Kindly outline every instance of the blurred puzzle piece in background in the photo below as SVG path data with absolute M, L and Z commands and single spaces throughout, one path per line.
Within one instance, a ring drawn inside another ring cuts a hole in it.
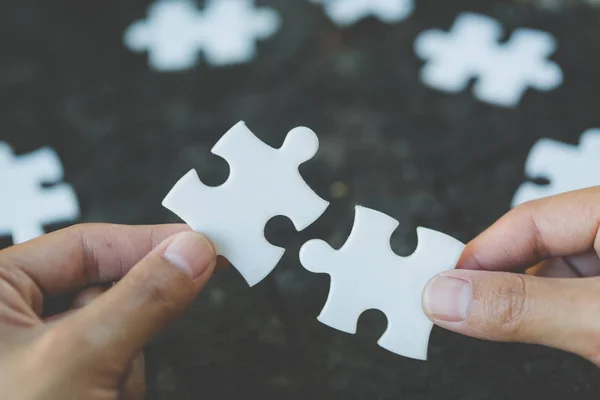
M 124 44 L 134 52 L 148 52 L 148 65 L 156 71 L 177 71 L 190 69 L 198 63 L 198 53 L 202 51 L 206 62 L 213 66 L 225 66 L 249 62 L 256 56 L 256 41 L 270 37 L 280 28 L 281 22 L 279 14 L 271 8 L 256 8 L 253 0 L 208 0 L 204 10 L 199 10 L 192 0 L 159 0 L 150 7 L 147 20 L 134 22 L 124 33 Z
M 340 26 L 346 26 L 354 24 L 367 17 L 373 16 L 386 23 L 392 23 L 404 20 L 410 16 L 414 10 L 414 0 L 309 0 L 314 3 L 322 4 L 326 13 L 334 23 Z
M 524 28 L 516 30 L 506 43 L 499 43 L 503 35 L 502 26 L 492 18 L 482 15 L 467 12 L 458 15 L 449 33 L 439 30 L 428 30 L 420 34 L 415 41 L 415 52 L 426 62 L 421 71 L 421 79 L 426 85 L 446 92 L 457 93 L 465 90 L 473 78 L 477 79 L 473 89 L 475 95 L 479 100 L 504 107 L 516 107 L 529 86 L 545 92 L 559 87 L 563 80 L 562 69 L 555 63 L 547 59 L 555 50 L 557 45 L 553 36 L 545 32 Z
M 582 134 L 579 145 L 572 145 L 546 138 L 539 139 L 531 149 L 525 165 L 525 172 L 528 179 L 546 179 L 550 181 L 547 185 L 525 182 L 517 189 L 512 202 L 512 208 L 526 202 L 562 193 L 600 185 L 600 129 L 589 129 Z
M 0 198 L 0 236 L 11 235 L 15 245 L 44 235 L 44 225 L 75 220 L 79 217 L 79 204 L 74 190 L 67 183 L 57 183 L 63 179 L 63 171 L 62 164 L 55 151 L 46 147 L 26 155 L 14 156 L 11 147 L 4 142 L 0 142 L 0 186 L 2 190 Z M 43 184 L 55 185 L 43 188 Z

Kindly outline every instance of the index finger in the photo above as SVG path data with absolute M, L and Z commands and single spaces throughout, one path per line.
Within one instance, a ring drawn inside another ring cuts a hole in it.
M 485 231 L 468 243 L 458 263 L 457 268 L 464 269 L 499 270 L 515 270 L 524 269 L 548 258 L 569 256 L 594 250 L 600 254 L 600 186 L 574 191 L 525 203 L 511 210 Z
M 16 267 L 27 273 L 47 295 L 57 295 L 81 289 L 89 285 L 110 282 L 120 279 L 140 260 L 156 246 L 173 234 L 190 229 L 186 224 L 173 224 L 138 226 L 110 224 L 80 224 L 51 233 L 21 244 L 0 251 L 0 265 Z

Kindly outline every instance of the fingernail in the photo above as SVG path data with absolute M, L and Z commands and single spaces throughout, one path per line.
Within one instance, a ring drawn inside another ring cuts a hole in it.
M 459 322 L 464 320 L 467 316 L 472 297 L 472 289 L 470 283 L 464 280 L 444 275 L 438 275 L 432 279 L 424 289 L 423 298 L 423 305 L 426 313 L 431 317 L 438 320 L 449 322 Z
M 214 248 L 207 238 L 195 232 L 182 232 L 177 235 L 168 246 L 164 253 L 163 257 L 173 265 L 192 277 L 194 279 L 198 277 L 207 269 L 215 265 L 216 259 Z

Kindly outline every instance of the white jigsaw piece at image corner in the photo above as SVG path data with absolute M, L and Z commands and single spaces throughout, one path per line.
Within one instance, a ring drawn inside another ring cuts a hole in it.
M 149 51 L 148 64 L 157 71 L 176 71 L 190 69 L 198 63 L 198 53 L 202 50 L 207 63 L 214 66 L 225 66 L 249 62 L 256 56 L 256 41 L 270 37 L 279 29 L 281 22 L 279 14 L 273 9 L 264 7 L 256 8 L 253 0 L 207 0 L 205 9 L 200 11 L 192 0 L 159 0 L 150 7 L 147 21 L 135 21 L 124 33 L 124 42 L 129 49 L 136 52 Z
M 352 25 L 360 20 L 370 16 L 375 16 L 381 21 L 387 23 L 397 22 L 405 19 L 413 13 L 414 9 L 414 0 L 308 0 L 314 3 L 322 4 L 326 13 L 337 25 L 344 26 Z
M 0 187 L 2 191 L 0 198 L 0 236 L 11 235 L 13 244 L 22 243 L 45 234 L 43 227 L 47 224 L 70 221 L 79 217 L 79 204 L 74 191 L 67 183 L 59 183 L 63 178 L 63 171 L 62 164 L 56 153 L 51 148 L 43 148 L 26 155 L 15 156 L 10 146 L 4 142 L 0 142 Z M 54 186 L 44 188 L 42 184 L 55 184 Z
M 539 178 L 545 178 L 549 180 L 549 185 L 538 185 L 532 182 L 522 183 L 514 195 L 512 202 L 512 208 L 525 202 L 572 191 L 600 185 L 600 129 L 589 129 L 582 134 L 578 145 L 573 145 L 546 138 L 542 138 L 536 142 L 530 151 L 525 166 L 525 172 L 528 178 L 532 179 Z
M 304 244 L 300 251 L 300 262 L 307 270 L 317 273 L 328 273 L 331 277 L 330 294 L 317 320 L 335 329 L 352 334 L 356 333 L 358 319 L 365 310 L 374 309 L 382 311 L 387 317 L 388 327 L 377 343 L 382 347 L 399 355 L 426 361 L 429 339 L 433 324 L 423 312 L 421 299 L 424 288 L 429 280 L 437 274 L 450 269 L 454 269 L 465 246 L 459 241 L 445 234 L 421 227 L 417 229 L 418 245 L 414 253 L 407 257 L 400 257 L 393 252 L 390 246 L 391 235 L 399 225 L 396 220 L 383 213 L 357 205 L 355 211 L 355 222 L 348 240 L 339 250 L 335 250 L 322 240 L 311 240 Z
M 557 45 L 553 36 L 548 33 L 532 29 L 517 29 L 506 43 L 500 44 L 503 33 L 502 26 L 493 19 L 486 16 L 472 13 L 462 13 L 456 19 L 450 32 L 429 29 L 418 36 L 415 43 L 415 51 L 426 63 L 421 71 L 421 80 L 429 86 L 448 92 L 456 93 L 466 89 L 471 79 L 476 78 L 474 93 L 478 99 L 496 105 L 508 107 L 516 107 L 529 86 L 542 91 L 550 91 L 556 88 L 562 83 L 563 75 L 561 68 L 547 58 L 555 51 Z
M 225 159 L 230 164 L 230 176 L 224 184 L 218 187 L 208 187 L 201 182 L 195 170 L 191 170 L 179 180 L 163 201 L 163 205 L 184 220 L 192 229 L 205 235 L 214 243 L 218 254 L 224 256 L 235 267 L 250 286 L 257 284 L 273 270 L 283 255 L 285 249 L 271 245 L 264 237 L 264 227 L 271 218 L 281 215 L 288 217 L 299 232 L 317 220 L 329 206 L 329 202 L 319 197 L 304 181 L 298 170 L 299 165 L 309 160 L 316 154 L 319 144 L 316 134 L 308 128 L 298 127 L 289 131 L 280 149 L 270 147 L 255 136 L 242 120 L 226 132 L 212 149 L 212 153 Z

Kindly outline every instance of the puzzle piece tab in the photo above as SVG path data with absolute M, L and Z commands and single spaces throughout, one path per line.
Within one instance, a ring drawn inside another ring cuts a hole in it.
M 63 178 L 63 171 L 61 162 L 56 153 L 50 148 L 43 148 L 29 154 L 16 157 L 8 144 L 0 142 L 0 187 L 2 187 L 2 196 L 0 196 L 0 236 L 11 235 L 15 245 L 35 238 L 44 234 L 44 225 L 73 220 L 79 217 L 79 206 L 74 190 L 68 185 L 60 182 Z M 56 184 L 50 187 L 44 188 L 41 184 Z
M 530 29 L 517 29 L 506 43 L 500 44 L 503 33 L 502 26 L 492 18 L 472 13 L 462 13 L 456 20 L 450 32 L 430 30 L 419 35 L 415 43 L 415 52 L 428 63 L 421 70 L 421 81 L 430 86 L 448 92 L 459 92 L 465 90 L 472 79 L 476 78 L 474 89 L 475 96 L 485 102 L 507 107 L 515 107 L 529 86 L 544 92 L 557 88 L 562 83 L 563 75 L 559 66 L 547 58 L 555 51 L 556 45 L 554 37 L 546 32 Z
M 353 24 L 364 18 L 371 16 L 375 16 L 381 21 L 387 23 L 397 22 L 406 19 L 414 10 L 414 0 L 309 0 L 314 3 L 319 3 L 323 5 L 327 14 L 337 25 L 346 26 Z
M 163 205 L 181 218 L 194 230 L 205 234 L 215 245 L 218 254 L 227 258 L 240 273 L 250 286 L 257 284 L 273 270 L 283 255 L 284 249 L 272 245 L 264 238 L 264 227 L 271 218 L 280 215 L 289 217 L 298 231 L 303 230 L 323 214 L 329 203 L 318 196 L 308 187 L 298 171 L 299 165 L 313 157 L 318 149 L 318 138 L 312 130 L 304 127 L 295 128 L 290 131 L 280 149 L 274 149 L 258 139 L 242 121 L 228 130 L 212 149 L 213 154 L 223 157 L 230 164 L 230 177 L 221 187 L 208 187 L 203 184 L 194 170 L 187 173 L 174 187 L 164 200 Z
M 545 138 L 538 140 L 531 149 L 526 162 L 525 171 L 528 178 L 545 178 L 550 181 L 548 185 L 537 185 L 532 182 L 525 182 L 518 189 L 513 198 L 512 208 L 526 202 L 571 191 L 600 185 L 600 133 L 600 129 L 589 129 L 582 134 L 579 145 L 572 145 Z
M 356 333 L 358 319 L 363 312 L 370 309 L 377 309 L 385 313 L 388 323 L 387 329 L 378 342 L 380 346 L 394 353 L 415 359 L 426 360 L 429 338 L 433 325 L 422 310 L 422 293 L 428 281 L 435 275 L 445 270 L 454 269 L 464 248 L 461 242 L 445 234 L 425 228 L 417 228 L 418 244 L 415 252 L 407 257 L 397 256 L 390 247 L 390 239 L 399 222 L 378 211 L 359 206 L 355 210 L 355 222 L 349 238 L 339 250 L 334 250 L 323 240 L 312 240 L 303 245 L 300 251 L 300 262 L 310 272 L 330 274 L 331 278 L 330 293 L 318 320 L 331 327 L 352 334 Z
M 136 21 L 125 31 L 124 42 L 129 49 L 139 52 L 149 50 L 149 65 L 157 71 L 173 71 L 189 69 L 197 63 L 199 50 L 203 50 L 206 61 L 212 66 L 222 66 L 243 63 L 255 58 L 256 50 L 255 41 L 268 38 L 278 30 L 281 24 L 279 15 L 271 8 L 254 8 L 254 0 L 208 0 L 204 10 L 200 12 L 192 0 L 158 0 L 149 10 L 148 21 Z

